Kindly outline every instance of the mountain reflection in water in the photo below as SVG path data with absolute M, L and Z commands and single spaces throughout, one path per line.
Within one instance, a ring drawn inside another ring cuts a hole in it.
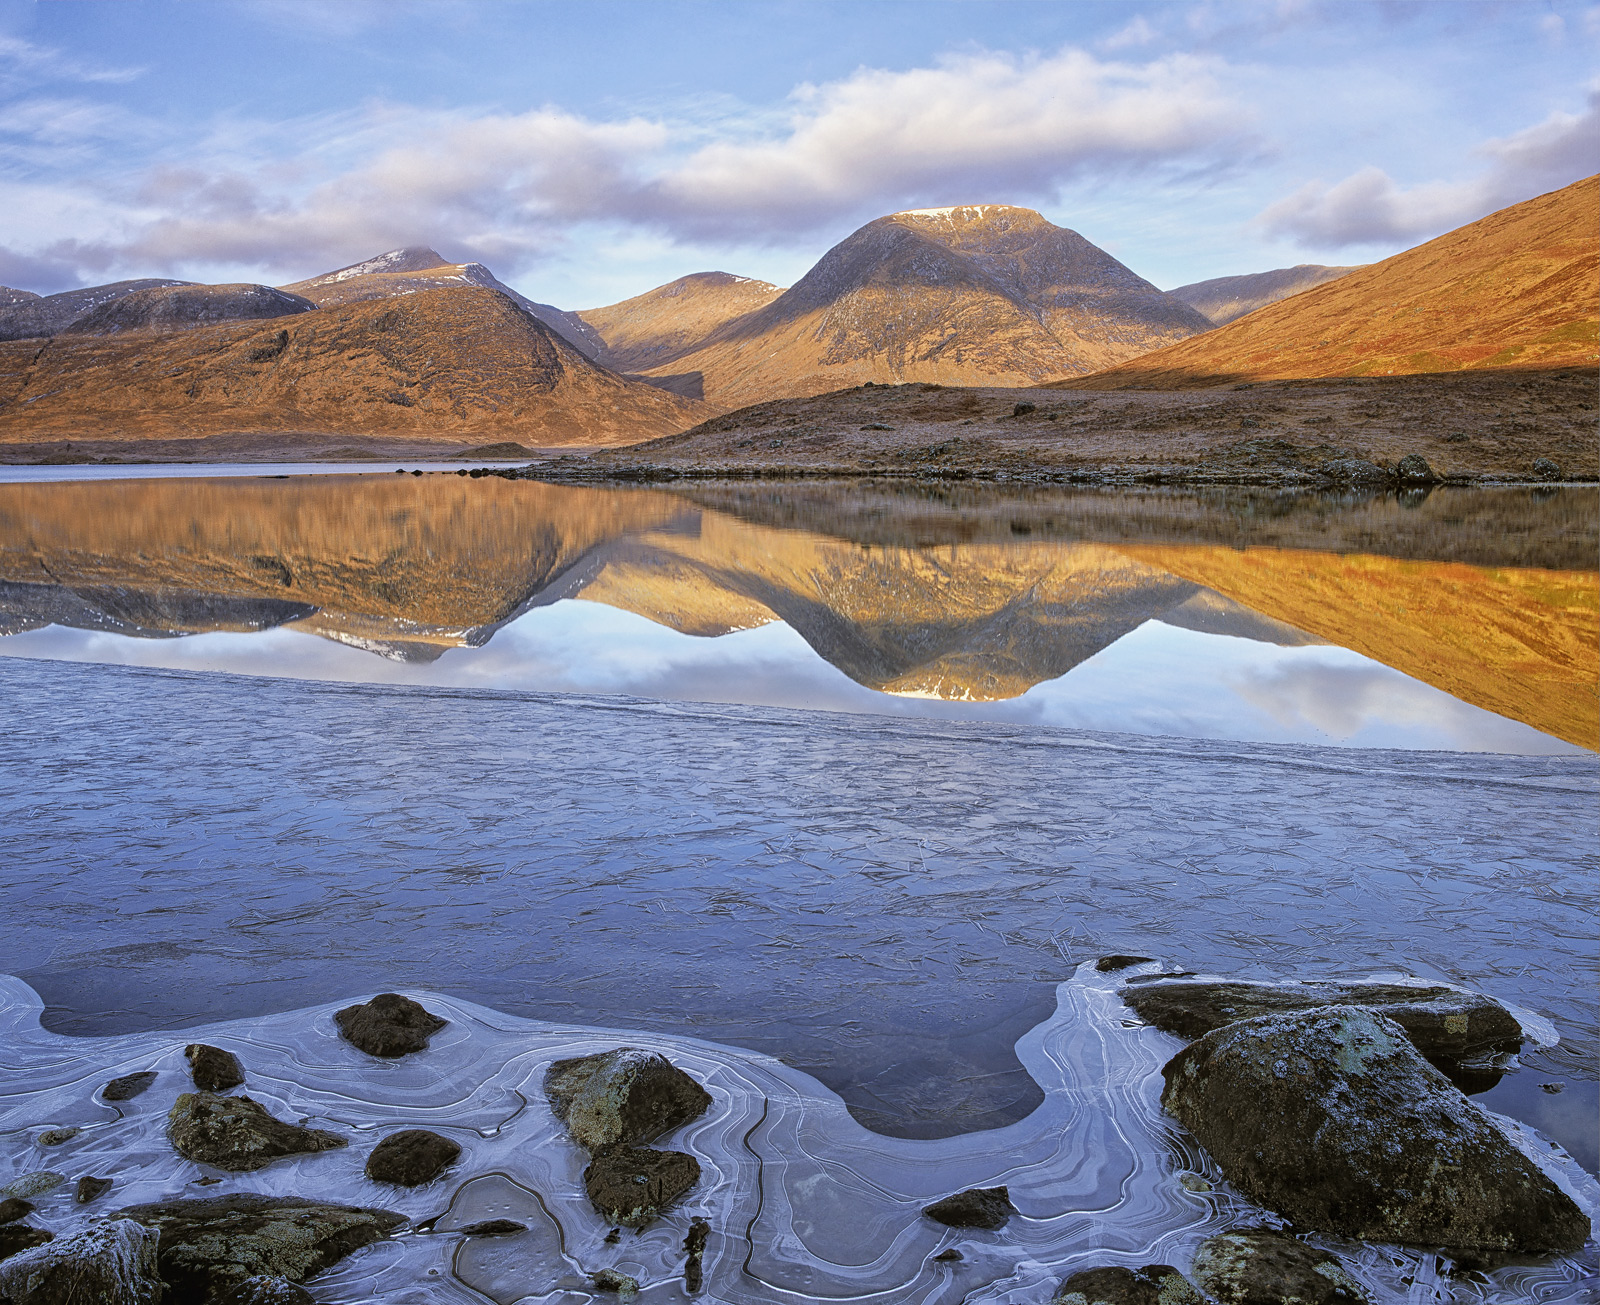
M 0 484 L 0 652 L 318 677 L 639 693 L 657 696 L 1024 719 L 1150 732 L 1532 751 L 1596 744 L 1600 721 L 1594 491 L 1441 491 L 1415 502 L 1039 491 L 1021 497 L 862 485 L 606 490 L 437 475 Z

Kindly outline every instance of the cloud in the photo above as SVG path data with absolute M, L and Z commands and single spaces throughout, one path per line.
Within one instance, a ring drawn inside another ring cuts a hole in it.
M 1366 167 L 1332 186 L 1313 181 L 1264 210 L 1256 221 L 1271 235 L 1286 237 L 1307 248 L 1328 249 L 1366 243 L 1389 244 L 1429 238 L 1506 206 L 1564 186 L 1592 173 L 1600 156 L 1600 90 L 1591 90 L 1583 113 L 1554 112 L 1543 122 L 1510 136 L 1484 142 L 1475 152 L 1490 164 L 1478 178 L 1460 182 L 1433 181 L 1405 189 L 1378 167 Z
M 20 87 L 53 80 L 62 80 L 81 83 L 126 83 L 142 75 L 143 70 L 136 67 L 112 67 L 72 58 L 53 48 L 38 45 L 16 36 L 0 34 L 0 92 L 10 92 Z

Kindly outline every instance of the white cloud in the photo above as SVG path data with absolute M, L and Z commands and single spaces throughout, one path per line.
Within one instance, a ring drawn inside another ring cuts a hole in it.
M 1569 184 L 1593 172 L 1600 157 L 1600 91 L 1590 91 L 1583 113 L 1554 112 L 1543 122 L 1512 135 L 1486 141 L 1475 151 L 1491 165 L 1476 178 L 1458 182 L 1433 181 L 1405 189 L 1380 168 L 1369 166 L 1331 186 L 1313 181 L 1263 211 L 1257 220 L 1269 234 L 1289 237 L 1306 248 L 1333 249 L 1354 244 L 1403 242 L 1432 237 L 1511 204 Z
M 62 80 L 81 83 L 124 83 L 139 77 L 143 70 L 136 67 L 110 67 L 72 58 L 53 48 L 38 45 L 16 36 L 0 34 L 0 93 L 50 80 Z

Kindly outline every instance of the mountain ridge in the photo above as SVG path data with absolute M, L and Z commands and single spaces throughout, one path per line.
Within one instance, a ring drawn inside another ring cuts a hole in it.
M 1213 278 L 1177 287 L 1166 292 L 1195 308 L 1217 326 L 1222 326 L 1259 308 L 1358 270 L 1359 266 L 1334 266 L 1311 264 L 1299 264 L 1292 267 L 1276 269 L 1263 272 Z

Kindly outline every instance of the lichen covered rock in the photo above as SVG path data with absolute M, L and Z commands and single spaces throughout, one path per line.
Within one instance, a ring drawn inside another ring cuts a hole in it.
M 1164 1264 L 1151 1264 L 1135 1269 L 1119 1266 L 1102 1267 L 1079 1271 L 1064 1281 L 1052 1298 L 1052 1305 L 1207 1305 L 1202 1295 L 1175 1267 Z
M 1193 1266 L 1194 1278 L 1219 1305 L 1366 1305 L 1369 1296 L 1333 1255 L 1291 1237 L 1267 1228 L 1229 1231 L 1206 1240 L 1197 1251 Z
M 194 1083 L 199 1090 L 210 1092 L 222 1092 L 242 1084 L 245 1078 L 242 1066 L 234 1054 L 223 1049 L 205 1044 L 191 1044 L 185 1047 L 185 1057 L 189 1062 Z
M 163 1295 L 157 1273 L 157 1234 L 129 1218 L 93 1225 L 73 1236 L 58 1238 L 0 1261 L 0 1298 L 12 1305 L 145 1305 L 156 1305 Z
M 344 1008 L 336 1013 L 335 1022 L 342 1036 L 353 1045 L 371 1055 L 383 1058 L 394 1058 L 425 1049 L 432 1035 L 449 1022 L 431 1013 L 415 1001 L 395 993 L 383 993 L 364 1003 Z
M 543 1087 L 555 1116 L 565 1124 L 576 1143 L 592 1151 L 615 1144 L 635 1145 L 647 1142 L 702 1115 L 713 1100 L 701 1085 L 658 1053 L 626 1047 L 594 1055 L 557 1061 L 546 1071 Z
M 216 1300 L 216 1305 L 315 1305 L 313 1297 L 302 1287 L 279 1276 L 255 1275 L 247 1279 Z
M 167 1132 L 172 1144 L 185 1158 L 236 1172 L 254 1171 L 283 1156 L 318 1152 L 347 1145 L 347 1139 L 329 1131 L 306 1128 L 279 1120 L 248 1096 L 226 1097 L 206 1092 L 180 1094 L 169 1114 Z
M 685 1153 L 615 1144 L 596 1153 L 584 1172 L 585 1189 L 594 1208 L 608 1223 L 634 1227 L 647 1225 L 697 1183 L 702 1173 L 697 1159 Z
M 1213 1031 L 1180 1052 L 1164 1067 L 1163 1107 L 1191 1131 L 1240 1191 L 1305 1228 L 1358 1238 L 1475 1251 L 1565 1252 L 1580 1249 L 1589 1234 L 1589 1220 L 1562 1189 L 1516 1147 L 1500 1128 L 1419 1054 L 1399 1024 L 1362 1007 L 1330 1006 L 1239 1021 Z

